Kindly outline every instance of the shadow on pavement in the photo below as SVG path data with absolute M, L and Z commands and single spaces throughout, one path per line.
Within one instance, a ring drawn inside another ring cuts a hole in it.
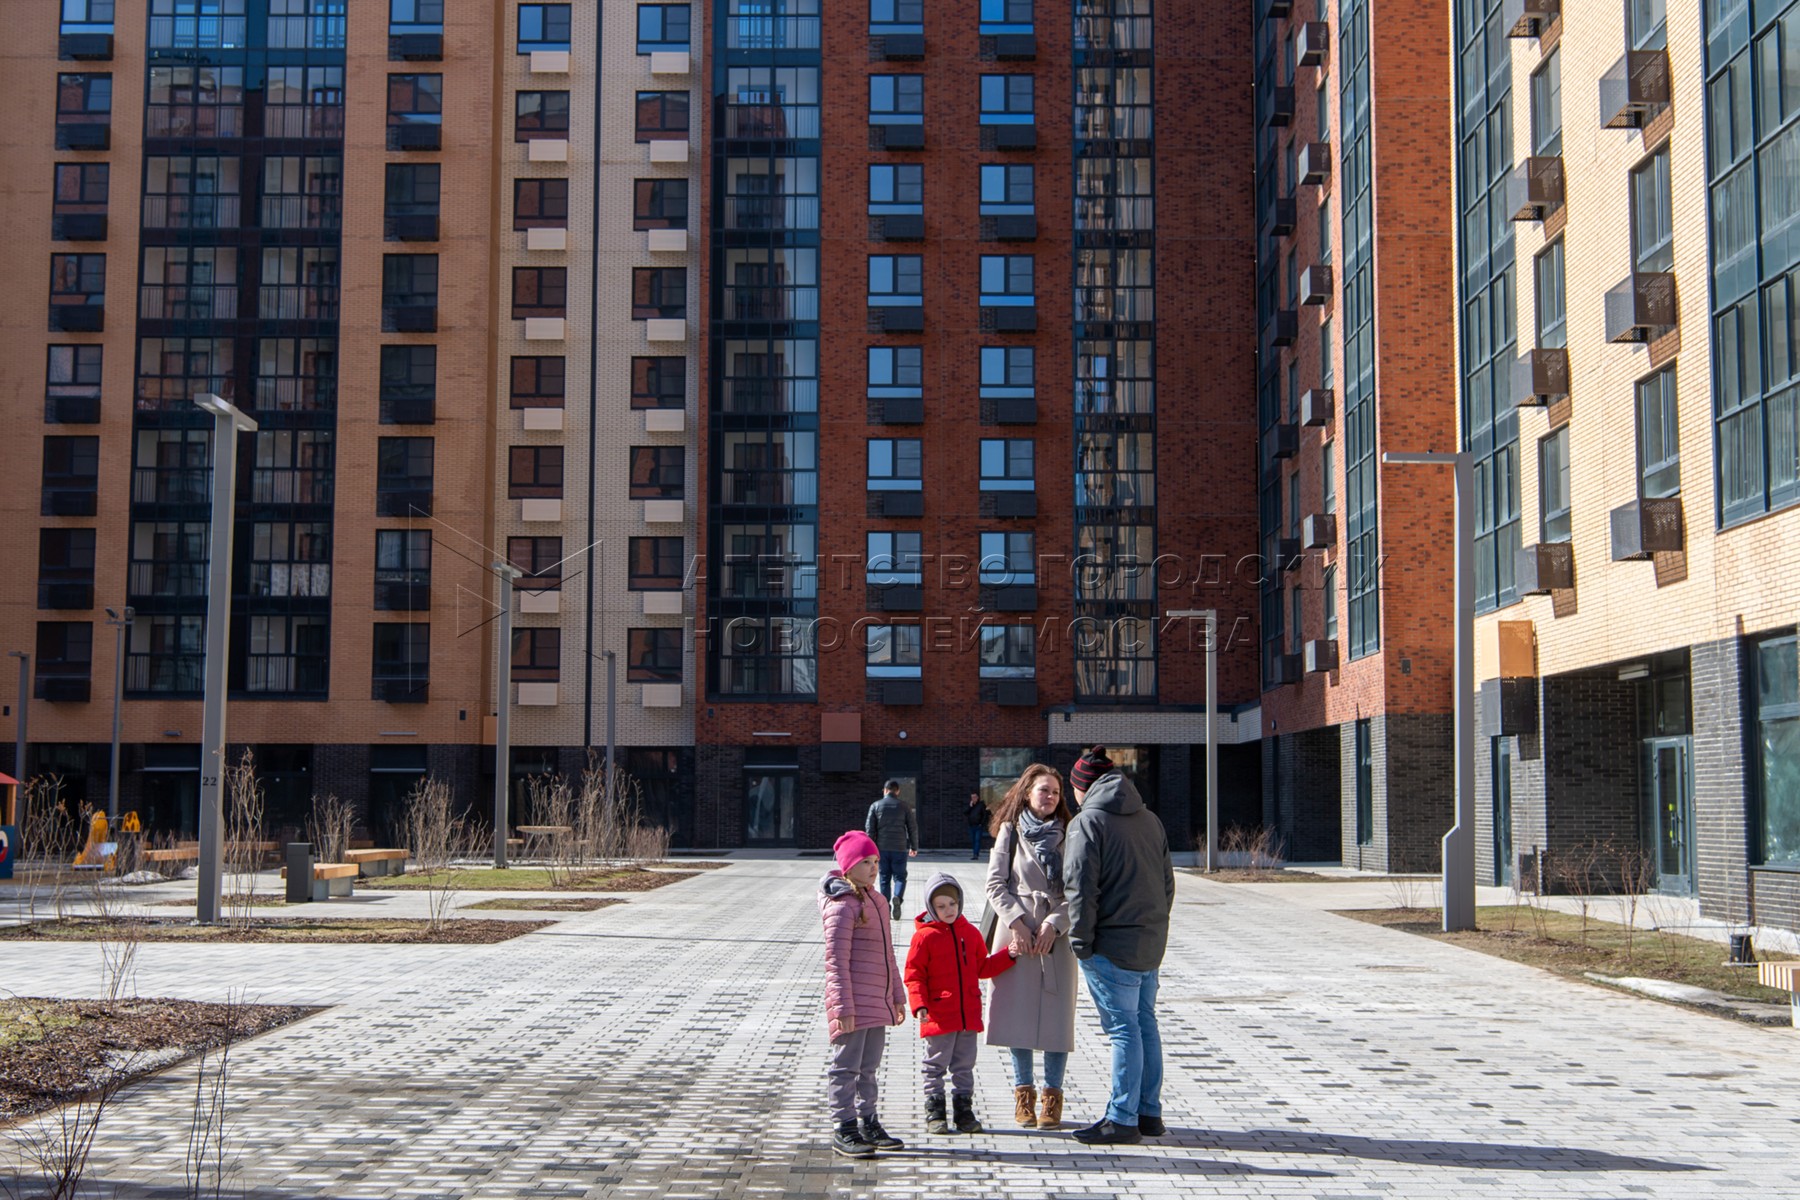
M 1465 1168 L 1543 1172 L 1590 1172 L 1635 1171 L 1671 1173 L 1713 1170 L 1702 1165 L 1615 1154 L 1586 1148 L 1420 1139 L 1383 1139 L 1344 1134 L 1302 1132 L 1291 1129 L 1228 1131 L 1172 1128 L 1168 1136 L 1155 1140 L 1157 1146 L 1203 1152 L 1311 1154 Z

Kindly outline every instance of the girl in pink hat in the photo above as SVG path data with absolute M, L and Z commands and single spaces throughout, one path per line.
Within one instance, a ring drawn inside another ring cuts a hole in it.
M 832 1148 L 841 1155 L 866 1159 L 878 1149 L 897 1150 L 904 1144 L 884 1131 L 877 1116 L 878 1074 L 888 1028 L 906 1020 L 906 990 L 894 952 L 887 899 L 875 888 L 880 856 L 874 840 L 860 830 L 844 833 L 833 846 L 837 867 L 822 878 L 818 899 L 824 927 L 827 1020 L 832 1049 L 827 1090 L 835 1128 Z

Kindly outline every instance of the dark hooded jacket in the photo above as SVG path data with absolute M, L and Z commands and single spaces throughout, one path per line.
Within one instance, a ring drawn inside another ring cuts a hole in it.
M 1130 781 L 1115 769 L 1097 779 L 1085 796 L 1067 832 L 1064 855 L 1064 877 L 1071 921 L 1070 940 L 1077 958 L 1086 959 L 1096 952 L 1124 970 L 1149 971 L 1159 967 L 1165 952 L 1175 888 L 1172 861 L 1161 819 L 1149 811 Z
M 960 906 L 964 897 L 960 886 L 947 872 L 932 877 L 927 889 L 927 909 L 915 919 L 915 930 L 903 970 L 910 1011 L 926 1010 L 920 1028 L 922 1038 L 964 1031 L 979 1032 L 984 1028 L 979 980 L 995 977 L 1015 964 L 1008 948 L 990 955 L 977 929 L 960 913 L 952 924 L 937 920 L 928 899 L 942 887 L 954 888 Z

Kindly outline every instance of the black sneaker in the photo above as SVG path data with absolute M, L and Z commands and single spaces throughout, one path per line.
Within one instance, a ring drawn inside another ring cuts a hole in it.
M 1161 1117 L 1144 1114 L 1140 1114 L 1138 1128 L 1142 1136 L 1149 1137 L 1160 1137 L 1166 1135 L 1167 1131 L 1166 1125 Z
M 839 1123 L 832 1139 L 832 1147 L 837 1154 L 848 1157 L 861 1158 L 873 1157 L 876 1151 L 876 1146 L 864 1138 L 856 1120 L 849 1120 Z
M 1104 1118 L 1091 1125 L 1075 1130 L 1072 1136 L 1080 1143 L 1094 1145 L 1137 1144 L 1143 1139 L 1138 1126 L 1116 1124 Z
M 883 1127 L 876 1116 L 866 1116 L 861 1118 L 860 1131 L 863 1139 L 879 1150 L 892 1151 L 904 1149 L 904 1141 L 890 1135 Z

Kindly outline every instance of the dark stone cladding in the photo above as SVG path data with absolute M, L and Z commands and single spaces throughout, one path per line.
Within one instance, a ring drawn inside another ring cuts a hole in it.
M 1340 778 L 1343 861 L 1346 866 L 1397 873 L 1427 873 L 1441 870 L 1440 840 L 1454 819 L 1453 717 L 1446 713 L 1417 714 L 1396 713 L 1371 716 L 1373 837 L 1365 846 L 1356 843 L 1355 722 L 1338 725 L 1341 754 Z
M 1265 825 L 1275 830 L 1282 842 L 1286 859 L 1293 862 L 1322 862 L 1341 860 L 1340 737 L 1337 727 L 1325 726 L 1262 739 Z
M 1735 637 L 1693 646 L 1689 651 L 1693 744 L 1694 869 L 1702 916 L 1738 922 L 1752 918 L 1747 864 L 1753 848 L 1748 816 L 1754 809 L 1746 743 L 1753 709 L 1746 692 L 1750 682 L 1743 642 Z M 1756 881 L 1756 917 L 1768 919 L 1763 909 L 1785 910 L 1789 920 L 1772 922 L 1795 928 L 1800 888 L 1782 887 L 1783 880 L 1774 872 L 1759 872 Z

